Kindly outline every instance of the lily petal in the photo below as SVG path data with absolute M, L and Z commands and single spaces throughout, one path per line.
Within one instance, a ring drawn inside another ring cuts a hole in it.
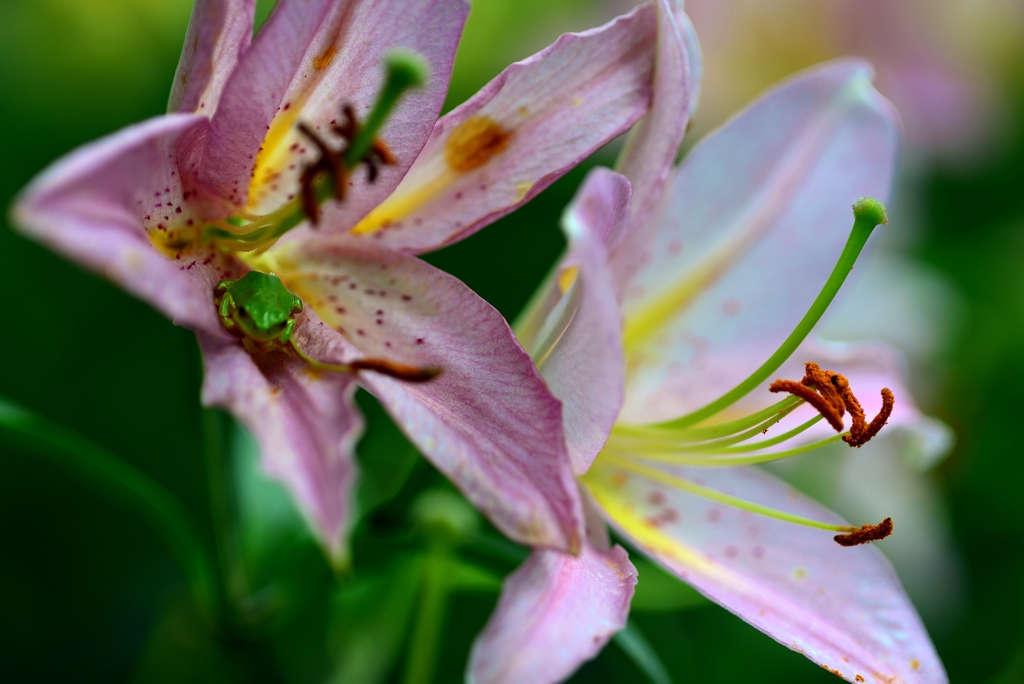
M 214 116 L 224 85 L 236 66 L 241 55 L 249 46 L 253 31 L 255 0 L 197 0 L 194 5 L 182 52 L 175 75 L 168 104 L 168 111 L 191 112 Z
M 899 145 L 897 113 L 870 85 L 871 68 L 861 60 L 844 59 L 814 68 L 775 88 L 691 151 L 676 173 L 671 192 L 672 202 L 650 247 L 648 263 L 626 290 L 624 303 L 627 364 L 627 394 L 622 419 L 634 422 L 654 422 L 679 416 L 710 401 L 739 382 L 770 356 L 806 311 L 839 256 L 852 224 L 850 206 L 860 195 L 887 199 Z
M 631 239 L 623 243 L 615 252 L 614 263 L 619 290 L 623 288 L 635 271 L 642 267 L 645 246 L 650 244 L 659 226 L 652 216 L 660 203 L 689 122 L 690 104 L 690 86 L 689 49 L 683 36 L 681 21 L 689 26 L 689 20 L 680 8 L 678 20 L 668 0 L 657 0 L 657 43 L 652 106 L 647 115 L 631 132 L 617 162 L 617 169 L 628 178 L 634 189 L 631 225 Z
M 608 249 L 619 242 L 629 222 L 631 188 L 624 176 L 599 167 L 590 173 L 562 220 L 570 245 L 568 254 L 526 314 L 516 331 L 537 365 L 553 394 L 563 402 L 563 419 L 568 449 L 574 473 L 584 474 L 604 445 L 621 407 L 623 396 L 624 364 L 621 341 L 621 320 L 614 278 L 608 264 Z
M 898 538 L 882 540 L 876 544 L 893 563 L 916 607 L 926 620 L 947 623 L 964 604 L 963 568 L 949 524 L 949 514 L 938 482 L 932 473 L 924 472 L 922 455 L 926 448 L 921 429 L 926 420 L 945 443 L 951 445 L 950 429 L 939 421 L 924 417 L 913 432 L 884 430 L 862 448 L 852 449 L 843 444 L 831 445 L 815 453 L 768 465 L 771 471 L 849 520 L 880 520 L 890 516 L 896 523 Z
M 790 524 L 724 506 L 664 486 L 599 458 L 584 482 L 613 525 L 650 556 L 710 598 L 775 639 L 849 681 L 943 684 L 948 678 L 917 615 L 886 558 L 873 546 L 844 548 L 832 543 L 831 533 Z M 667 467 L 662 470 L 725 493 L 791 513 L 832 523 L 845 524 L 835 515 L 763 471 L 753 468 L 702 469 Z
M 343 567 L 348 559 L 347 535 L 352 519 L 352 493 L 355 476 L 354 447 L 363 430 L 363 420 L 352 400 L 357 385 L 353 374 L 318 372 L 295 357 L 279 352 L 250 356 L 237 341 L 226 342 L 199 335 L 206 369 L 201 399 L 205 405 L 222 407 L 232 412 L 259 439 L 264 469 L 285 485 L 324 545 L 336 566 Z M 313 354 L 337 353 L 337 349 L 345 346 L 340 337 L 308 312 L 305 321 L 294 335 Z
M 475 96 L 437 122 L 422 153 L 394 193 L 352 229 L 356 235 L 369 235 L 391 248 L 416 253 L 429 251 L 463 238 L 523 204 L 610 139 L 626 130 L 647 111 L 650 103 L 656 27 L 654 7 L 646 5 L 600 28 L 577 34 L 565 34 L 545 50 L 506 69 Z
M 406 0 L 386 3 L 363 0 L 281 0 L 231 78 L 212 126 L 201 173 L 202 183 L 237 206 L 248 201 L 249 210 L 258 212 L 274 209 L 296 191 L 303 164 L 313 158 L 312 146 L 294 127 L 301 120 L 313 128 L 327 132 L 333 119 L 340 119 L 342 104 L 351 103 L 360 117 L 375 103 L 384 75 L 381 59 L 385 53 L 397 47 L 414 51 L 425 57 L 433 73 L 427 87 L 408 93 L 389 118 L 380 135 L 400 163 L 383 169 L 378 183 L 352 192 L 335 218 L 325 218 L 325 225 L 344 223 L 344 230 L 390 193 L 421 150 L 443 103 L 456 47 L 468 10 L 467 0 Z
M 521 349 L 501 315 L 458 280 L 416 258 L 380 248 L 342 233 L 282 244 L 267 253 L 268 262 L 288 286 L 364 355 L 413 366 L 441 368 L 441 375 L 423 384 L 411 384 L 364 371 L 361 383 L 373 392 L 428 459 L 450 478 L 505 534 L 520 543 L 576 550 L 580 542 L 580 502 L 563 441 L 560 403 L 551 395 L 527 354 Z
M 694 25 L 684 10 L 684 4 L 681 0 L 676 2 L 675 17 L 687 51 L 687 60 L 689 68 L 689 118 L 693 118 L 699 104 L 703 75 L 703 55 Z
M 169 316 L 176 324 L 216 336 L 227 336 L 219 324 L 213 304 L 213 288 L 222 275 L 217 270 L 217 264 L 205 265 L 192 260 L 173 261 L 156 249 L 147 234 L 145 225 L 156 231 L 166 217 L 168 225 L 188 219 L 174 211 L 184 205 L 177 159 L 192 149 L 209 122 L 204 116 L 173 114 L 142 122 L 81 148 L 51 166 L 33 181 L 16 201 L 12 213 L 12 222 L 28 235 L 73 260 L 95 270 Z
M 507 578 L 496 609 L 484 630 L 474 642 L 467 668 L 466 679 L 469 684 L 514 684 L 522 682 L 549 684 L 563 680 L 602 649 L 613 634 L 625 626 L 638 574 L 623 547 L 602 548 L 587 541 L 578 557 L 549 550 L 535 550 L 522 566 Z

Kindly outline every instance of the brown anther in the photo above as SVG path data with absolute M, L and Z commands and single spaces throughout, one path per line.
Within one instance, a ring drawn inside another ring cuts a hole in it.
M 893 533 L 894 525 L 892 519 L 888 517 L 876 525 L 864 525 L 849 533 L 837 535 L 833 538 L 839 545 L 847 547 L 855 546 L 868 543 L 886 538 Z
M 856 421 L 851 427 L 850 434 L 842 438 L 852 447 L 859 447 L 866 443 L 877 434 L 887 422 L 894 408 L 895 398 L 890 389 L 882 388 L 881 393 L 883 403 L 881 409 L 869 424 L 865 425 L 862 410 L 859 426 Z
M 848 434 L 843 436 L 843 440 L 853 447 L 859 447 L 866 443 L 880 431 L 889 418 L 894 406 L 894 395 L 887 387 L 881 391 L 883 403 L 881 410 L 871 422 L 867 423 L 862 406 L 853 393 L 848 380 L 843 375 L 821 368 L 813 362 L 807 362 L 805 366 L 805 375 L 800 383 L 790 380 L 777 380 L 768 388 L 772 392 L 787 392 L 802 399 L 813 406 L 829 423 L 838 432 L 842 432 L 844 410 L 850 413 L 852 425 Z
M 436 377 L 441 373 L 441 369 L 436 367 L 420 367 L 403 364 L 380 358 L 366 358 L 353 361 L 348 364 L 353 370 L 368 370 L 409 382 L 417 383 L 426 382 Z
M 371 154 L 382 164 L 386 166 L 391 166 L 395 165 L 399 162 L 384 142 L 376 138 L 373 142 Z
M 843 419 L 844 411 L 844 404 L 842 396 L 834 386 L 828 372 L 823 370 L 815 363 L 810 362 L 805 364 L 805 376 L 801 382 L 789 380 L 777 380 L 770 385 L 769 390 L 774 393 L 783 392 L 789 393 L 802 399 L 816 409 L 838 433 L 844 429 Z
M 349 102 L 342 106 L 342 115 L 343 119 L 341 124 L 336 124 L 332 126 L 332 130 L 347 143 L 351 143 L 358 134 L 359 129 L 359 125 L 354 108 Z
M 319 220 L 319 198 L 317 197 L 316 180 L 320 173 L 328 173 L 334 181 L 334 198 L 339 201 L 344 200 L 349 176 L 351 170 L 345 162 L 345 152 L 359 134 L 360 126 L 354 108 L 350 103 L 342 106 L 342 122 L 332 124 L 330 130 L 345 142 L 340 151 L 332 149 L 317 132 L 302 122 L 297 124 L 298 129 L 319 151 L 319 157 L 313 162 L 306 165 L 300 178 L 301 190 L 301 200 L 303 211 L 315 226 Z M 383 141 L 374 140 L 370 150 L 358 163 L 365 163 L 368 168 L 368 180 L 372 185 L 379 175 L 379 165 L 397 165 L 397 160 Z
M 297 129 L 314 144 L 320 152 L 319 158 L 311 164 L 306 166 L 300 179 L 301 187 L 301 199 L 304 213 L 308 216 L 312 224 L 317 225 L 319 218 L 319 202 L 316 191 L 315 180 L 319 173 L 324 172 L 330 174 L 334 182 L 335 196 L 339 201 L 344 199 L 348 173 L 343 157 L 340 153 L 330 148 L 318 134 L 303 122 L 298 122 Z

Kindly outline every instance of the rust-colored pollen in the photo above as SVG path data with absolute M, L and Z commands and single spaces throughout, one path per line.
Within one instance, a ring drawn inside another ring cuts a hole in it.
M 808 362 L 805 366 L 805 375 L 801 382 L 789 380 L 777 380 L 768 388 L 772 392 L 786 392 L 803 399 L 817 410 L 838 433 L 844 429 L 843 416 L 847 410 L 850 414 L 852 423 L 848 434 L 843 436 L 843 440 L 852 447 L 860 447 L 876 435 L 888 421 L 894 407 L 895 399 L 893 393 L 887 387 L 881 390 L 882 408 L 872 421 L 868 423 L 862 407 L 853 393 L 848 380 L 843 375 L 827 370 L 823 370 L 816 363 Z
M 893 533 L 894 525 L 892 519 L 888 517 L 876 525 L 864 525 L 857 529 L 849 533 L 836 535 L 834 539 L 840 546 L 850 547 L 868 543 L 886 538 Z
M 491 118 L 486 116 L 473 116 L 454 129 L 447 140 L 444 153 L 446 161 L 453 170 L 460 172 L 468 172 L 483 166 L 506 149 L 512 133 L 505 130 Z
M 438 376 L 441 372 L 441 368 L 431 367 L 420 367 L 403 364 L 380 358 L 363 358 L 347 364 L 354 370 L 368 370 L 409 382 L 417 383 L 426 382 Z
M 342 108 L 342 121 L 332 125 L 330 130 L 344 141 L 344 146 L 339 150 L 335 150 L 315 131 L 303 122 L 297 124 L 298 129 L 319 151 L 320 155 L 315 161 L 305 167 L 300 178 L 301 190 L 301 200 L 303 211 L 315 226 L 319 220 L 319 200 L 317 196 L 316 179 L 323 173 L 329 174 L 333 181 L 333 196 L 338 201 L 344 200 L 348 180 L 351 170 L 345 162 L 345 152 L 359 134 L 360 125 L 351 104 L 345 104 Z M 375 138 L 368 153 L 357 163 L 365 163 L 368 168 L 368 181 L 372 184 L 377 180 L 380 165 L 388 166 L 397 164 L 397 160 L 383 141 Z

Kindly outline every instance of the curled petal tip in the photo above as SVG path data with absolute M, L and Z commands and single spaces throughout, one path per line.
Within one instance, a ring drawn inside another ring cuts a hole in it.
M 888 224 L 888 218 L 885 206 L 879 201 L 869 197 L 860 197 L 853 205 L 853 210 L 856 220 L 870 221 L 873 226 Z

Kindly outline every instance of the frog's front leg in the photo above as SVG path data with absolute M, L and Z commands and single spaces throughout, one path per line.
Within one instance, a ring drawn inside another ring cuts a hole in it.
M 236 307 L 235 302 L 230 292 L 224 292 L 221 296 L 219 308 L 219 315 L 223 326 L 227 329 L 232 331 L 236 329 L 237 325 L 233 318 Z
M 290 317 L 287 322 L 284 329 L 279 338 L 282 345 L 288 343 L 296 327 L 296 322 L 294 317 Z

